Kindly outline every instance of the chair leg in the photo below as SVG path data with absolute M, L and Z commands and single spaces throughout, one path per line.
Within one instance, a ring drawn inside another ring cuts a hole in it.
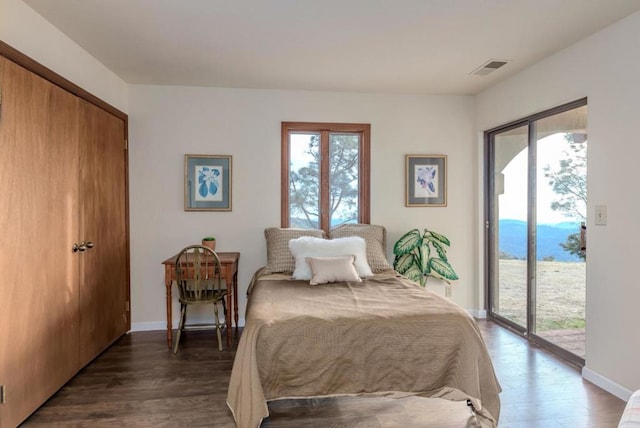
M 222 345 L 221 328 L 220 324 L 218 307 L 217 303 L 214 303 L 214 312 L 216 331 L 219 351 L 222 351 Z
M 176 336 L 173 349 L 173 353 L 176 354 L 177 352 L 179 343 L 186 319 L 186 306 L 187 305 L 181 304 L 181 313 L 179 325 L 176 335 Z
M 220 301 L 222 302 L 224 316 L 226 321 L 227 314 L 227 311 L 226 302 L 224 298 Z

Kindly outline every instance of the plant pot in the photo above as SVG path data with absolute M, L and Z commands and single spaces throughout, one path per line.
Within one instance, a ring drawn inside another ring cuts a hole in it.
M 214 240 L 203 240 L 202 243 L 203 246 L 210 248 L 210 249 L 215 251 L 216 241 Z

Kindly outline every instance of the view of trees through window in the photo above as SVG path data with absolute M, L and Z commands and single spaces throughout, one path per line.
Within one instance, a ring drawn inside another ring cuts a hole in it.
M 314 126 L 309 126 L 310 130 L 296 129 L 287 131 L 286 145 L 283 149 L 287 155 L 288 173 L 287 171 L 286 196 L 283 182 L 283 199 L 286 199 L 287 223 L 283 226 L 302 228 L 316 228 L 329 229 L 345 223 L 355 223 L 362 222 L 363 215 L 368 217 L 367 188 L 363 189 L 363 183 L 368 180 L 368 143 L 363 132 L 351 132 L 340 129 L 313 130 Z M 364 182 L 361 178 L 364 170 L 367 177 Z
M 555 211 L 561 212 L 568 218 L 586 224 L 587 188 L 586 165 L 586 154 L 587 146 L 586 133 L 564 133 L 565 140 L 569 143 L 571 152 L 565 151 L 565 156 L 559 160 L 555 168 L 548 164 L 543 168 L 545 178 L 548 179 L 549 184 L 556 195 L 556 199 L 552 201 L 550 208 Z M 575 232 L 568 235 L 566 241 L 559 245 L 566 251 L 576 256 L 585 261 L 585 253 L 582 249 L 580 232 Z

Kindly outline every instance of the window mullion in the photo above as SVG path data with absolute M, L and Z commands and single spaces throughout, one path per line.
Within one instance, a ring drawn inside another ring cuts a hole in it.
M 290 173 L 290 135 L 291 135 L 286 123 L 282 122 L 281 147 L 281 223 L 282 227 L 290 227 L 289 196 L 289 189 L 290 185 L 289 181 Z
M 370 164 L 369 129 L 366 128 L 361 131 L 359 137 L 360 147 L 359 154 L 360 158 L 359 163 L 359 195 L 358 202 L 359 206 L 358 211 L 358 218 L 360 223 L 370 224 Z
M 330 145 L 329 142 L 330 132 L 326 130 L 320 131 L 320 151 L 321 155 L 320 160 L 320 206 L 321 210 L 320 223 L 320 228 L 324 230 L 328 233 L 330 228 L 329 219 L 330 201 L 329 194 L 330 182 L 329 159 L 330 161 L 329 150 Z

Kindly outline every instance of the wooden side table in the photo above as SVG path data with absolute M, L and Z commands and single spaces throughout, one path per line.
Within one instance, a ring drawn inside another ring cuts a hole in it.
M 226 281 L 228 288 L 228 293 L 226 297 L 227 310 L 225 320 L 226 324 L 227 346 L 231 346 L 231 335 L 232 319 L 235 324 L 236 330 L 238 326 L 238 293 L 237 288 L 238 282 L 237 278 L 240 252 L 216 252 L 220 261 L 222 278 Z M 167 327 L 167 344 L 170 349 L 172 346 L 172 286 L 175 279 L 175 264 L 178 254 L 176 254 L 161 263 L 165 266 L 166 305 Z

